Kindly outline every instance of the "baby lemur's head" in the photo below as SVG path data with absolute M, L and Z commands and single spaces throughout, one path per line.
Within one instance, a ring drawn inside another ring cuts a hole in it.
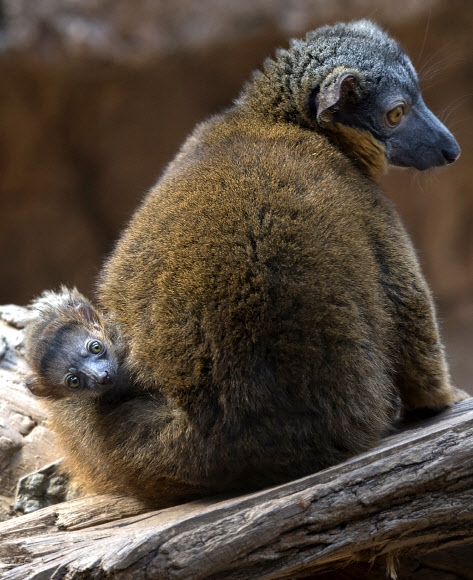
M 278 121 L 288 122 L 327 133 L 347 154 L 369 166 L 374 149 L 382 155 L 385 163 L 422 170 L 451 163 L 459 157 L 460 149 L 454 137 L 426 106 L 420 92 L 417 75 L 411 62 L 398 43 L 372 22 L 363 20 L 322 27 L 308 34 L 304 40 L 292 40 L 289 50 L 278 50 L 275 60 L 267 59 L 262 71 L 256 72 L 253 79 L 241 96 L 240 103 L 273 117 Z
M 120 369 L 120 341 L 111 329 L 107 328 L 102 317 L 89 301 L 75 289 L 70 290 L 64 287 L 58 292 L 46 291 L 30 305 L 34 315 L 25 332 L 26 358 L 33 374 L 27 382 L 28 387 L 35 396 L 57 399 L 77 394 L 81 396 L 98 396 L 113 387 L 118 380 Z

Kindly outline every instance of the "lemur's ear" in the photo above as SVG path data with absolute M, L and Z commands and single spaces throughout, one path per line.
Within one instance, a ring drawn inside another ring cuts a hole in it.
M 355 91 L 360 82 L 359 77 L 356 72 L 348 71 L 335 71 L 327 77 L 320 87 L 316 100 L 316 114 L 318 122 L 330 121 L 332 117 L 332 113 L 338 109 L 342 109 L 349 95 Z
M 46 387 L 39 377 L 30 374 L 27 378 L 25 383 L 30 392 L 34 395 L 41 398 L 48 397 L 51 393 L 50 388 Z
M 100 328 L 100 321 L 94 309 L 90 305 L 85 302 L 79 301 L 75 301 L 68 306 L 78 313 L 83 317 L 91 324 L 99 328 Z

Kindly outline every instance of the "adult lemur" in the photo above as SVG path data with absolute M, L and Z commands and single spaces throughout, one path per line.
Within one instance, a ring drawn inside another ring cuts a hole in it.
M 45 399 L 51 411 L 51 421 L 70 460 L 70 471 L 88 488 L 97 491 L 118 490 L 163 506 L 197 493 L 210 493 L 221 489 L 258 487 L 298 477 L 332 465 L 375 444 L 400 410 L 439 409 L 466 396 L 451 386 L 431 297 L 408 237 L 392 204 L 384 197 L 373 178 L 389 164 L 425 169 L 453 162 L 461 153 L 456 140 L 423 103 L 413 65 L 397 43 L 370 21 L 321 27 L 265 62 L 231 108 L 199 125 L 133 216 L 101 274 L 97 295 L 108 324 L 120 326 L 127 349 L 126 362 L 134 379 L 134 391 L 123 400 L 77 396 Z M 31 367 L 39 374 L 52 362 L 30 354 Z

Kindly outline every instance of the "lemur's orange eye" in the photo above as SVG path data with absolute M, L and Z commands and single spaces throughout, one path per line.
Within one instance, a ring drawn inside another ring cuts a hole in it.
M 391 127 L 394 127 L 398 125 L 401 120 L 401 119 L 404 114 L 404 107 L 403 105 L 399 105 L 387 112 L 386 117 L 387 124 Z

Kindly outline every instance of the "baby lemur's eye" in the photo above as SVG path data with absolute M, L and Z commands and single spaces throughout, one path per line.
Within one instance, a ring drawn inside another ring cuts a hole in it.
M 72 389 L 76 389 L 80 387 L 80 379 L 76 375 L 72 375 L 67 378 L 67 386 Z
M 398 105 L 386 113 L 386 119 L 387 123 L 390 127 L 394 127 L 398 125 L 404 115 L 405 109 L 403 105 Z
M 93 341 L 88 344 L 88 350 L 93 354 L 100 354 L 103 350 L 104 347 L 100 341 Z

